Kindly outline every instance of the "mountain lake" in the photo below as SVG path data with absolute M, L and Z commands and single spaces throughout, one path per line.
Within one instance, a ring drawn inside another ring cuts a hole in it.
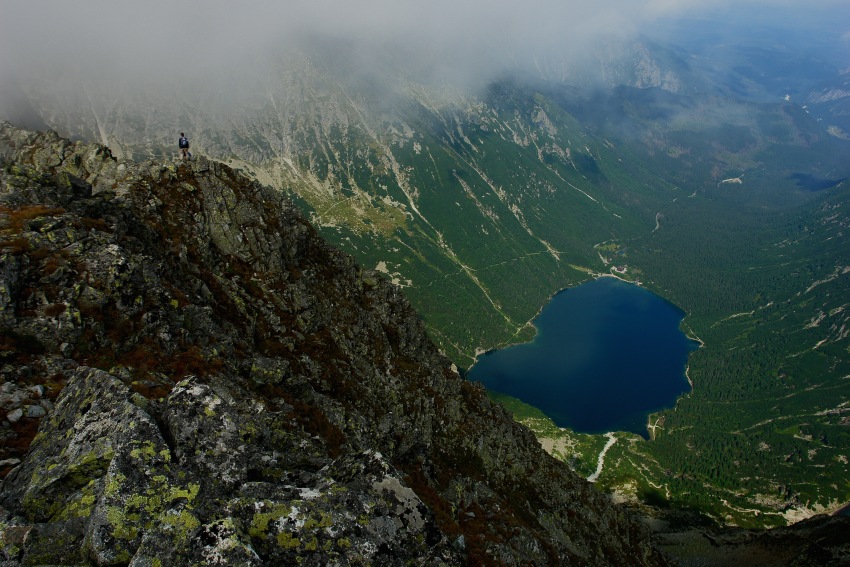
M 685 373 L 688 355 L 699 347 L 699 343 L 687 337 L 679 327 L 685 313 L 669 302 L 645 289 L 612 277 L 602 277 L 556 294 L 533 321 L 538 333 L 532 342 L 492 351 L 480 356 L 467 373 L 467 379 L 483 383 L 488 389 L 514 397 L 541 410 L 559 426 L 583 433 L 603 433 L 611 431 L 629 431 L 647 437 L 647 420 L 650 413 L 673 407 L 680 396 L 691 390 Z

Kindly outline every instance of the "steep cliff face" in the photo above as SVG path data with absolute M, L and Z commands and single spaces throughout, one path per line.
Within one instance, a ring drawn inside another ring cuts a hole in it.
M 0 316 L 5 440 L 1 462 L 8 472 L 0 494 L 0 553 L 11 564 L 179 565 L 193 563 L 240 565 L 283 564 L 480 564 L 663 565 L 643 529 L 565 467 L 544 453 L 531 433 L 490 402 L 479 386 L 463 381 L 427 338 L 420 319 L 396 288 L 323 241 L 285 198 L 233 170 L 206 160 L 176 164 L 118 162 L 103 146 L 75 144 L 49 133 L 32 133 L 0 126 Z

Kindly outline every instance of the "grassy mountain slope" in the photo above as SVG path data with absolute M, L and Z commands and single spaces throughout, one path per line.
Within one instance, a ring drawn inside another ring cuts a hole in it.
M 691 507 L 740 525 L 779 525 L 811 513 L 832 510 L 850 499 L 850 486 L 846 482 L 850 452 L 848 380 L 850 373 L 850 345 L 847 314 L 850 267 L 845 235 L 850 222 L 847 183 L 794 208 L 765 208 L 760 199 L 740 193 L 748 187 L 725 187 L 699 206 L 670 208 L 656 232 L 620 247 L 627 259 L 652 276 L 652 286 L 690 312 L 685 327 L 705 343 L 689 360 L 693 392 L 680 400 L 676 408 L 651 417 L 653 442 L 618 433 L 623 441 L 608 451 L 599 484 L 607 489 L 668 505 Z M 561 456 L 579 463 L 577 470 L 590 475 L 602 446 L 545 422 L 527 422 L 549 443 L 571 448 Z

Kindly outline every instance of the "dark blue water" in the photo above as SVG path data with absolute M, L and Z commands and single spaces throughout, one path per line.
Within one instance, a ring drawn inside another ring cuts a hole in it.
M 834 187 L 846 180 L 847 179 L 839 179 L 831 180 L 818 178 L 806 173 L 795 173 L 789 177 L 794 180 L 799 187 L 808 192 L 817 192 Z
M 685 314 L 672 304 L 642 288 L 607 276 L 563 291 L 556 295 L 533 322 L 538 332 L 533 342 L 490 352 L 480 357 L 467 374 L 468 379 L 482 382 L 488 389 L 510 395 L 540 409 L 561 426 L 585 433 L 600 433 L 617 430 L 630 431 L 646 436 L 647 417 L 650 413 L 674 406 L 677 398 L 691 389 L 685 376 L 687 356 L 699 346 L 678 328 Z

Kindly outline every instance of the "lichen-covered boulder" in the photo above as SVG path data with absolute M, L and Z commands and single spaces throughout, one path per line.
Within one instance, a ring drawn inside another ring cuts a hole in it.
M 141 398 L 116 379 L 99 370 L 81 367 L 65 389 L 53 414 L 45 423 L 32 444 L 29 458 L 6 478 L 0 504 L 42 535 L 53 524 L 64 526 L 63 540 L 71 541 L 80 560 L 88 558 L 100 565 L 126 564 L 133 555 L 148 525 L 177 526 L 172 544 L 184 543 L 189 528 L 199 525 L 189 510 L 198 490 L 198 485 L 177 480 L 169 465 L 171 454 L 156 424 L 148 413 L 137 405 Z M 31 551 L 25 546 L 22 559 L 25 564 L 32 562 Z
M 248 392 L 230 388 L 226 402 L 209 387 L 189 380 L 177 385 L 158 410 L 105 371 L 81 367 L 65 388 L 54 413 L 33 442 L 29 458 L 5 480 L 0 504 L 11 515 L 0 528 L 6 558 L 26 564 L 57 561 L 49 552 L 49 541 L 60 533 L 65 562 L 105 565 L 189 564 L 195 562 L 228 565 L 290 564 L 323 565 L 341 561 L 352 564 L 395 564 L 405 558 L 432 559 L 438 563 L 452 563 L 453 556 L 430 511 L 379 453 L 344 454 L 308 476 L 308 486 L 247 479 L 247 460 L 246 441 L 259 442 L 254 454 L 275 452 L 253 433 L 243 438 L 238 431 L 258 431 L 270 423 L 263 419 L 264 407 Z M 277 478 L 285 478 L 287 470 L 281 470 Z

